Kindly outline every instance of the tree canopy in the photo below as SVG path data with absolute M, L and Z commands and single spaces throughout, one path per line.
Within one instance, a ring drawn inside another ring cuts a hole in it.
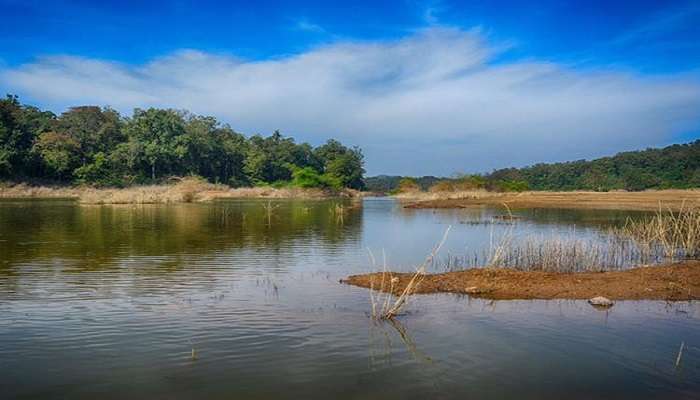
M 5 99 L 0 99 L 0 178 L 13 180 L 44 179 L 68 183 L 78 183 L 102 186 L 123 186 L 136 183 L 157 182 L 172 176 L 197 175 L 214 182 L 238 186 L 277 184 L 297 184 L 304 187 L 364 188 L 364 158 L 361 150 L 356 147 L 348 147 L 333 139 L 315 148 L 307 143 L 297 144 L 293 138 L 285 137 L 277 130 L 269 136 L 254 135 L 246 137 L 212 117 L 195 115 L 185 111 L 169 109 L 135 109 L 130 117 L 121 116 L 115 109 L 92 106 L 73 107 L 59 115 L 20 103 L 17 97 L 8 95 Z
M 542 163 L 522 168 L 507 168 L 495 170 L 488 174 L 464 175 L 442 179 L 430 176 L 412 179 L 422 190 L 451 191 L 481 189 L 500 191 L 548 190 L 555 191 L 587 190 L 598 191 L 621 190 L 637 191 L 647 189 L 696 188 L 700 187 L 700 139 L 690 143 L 672 145 L 664 148 L 625 152 L 612 156 L 588 161 L 584 160 L 547 164 Z M 399 189 L 403 176 L 378 176 L 365 178 L 368 191 L 391 192 Z

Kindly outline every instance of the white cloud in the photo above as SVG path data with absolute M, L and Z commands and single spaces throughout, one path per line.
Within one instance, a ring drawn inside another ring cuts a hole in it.
M 494 62 L 502 48 L 487 42 L 479 31 L 433 28 L 393 42 L 340 42 L 296 55 L 265 61 L 252 61 L 186 50 L 137 66 L 70 56 L 43 57 L 29 64 L 0 69 L 0 88 L 55 107 L 80 104 L 105 104 L 128 113 L 134 107 L 151 106 L 185 108 L 197 113 L 215 115 L 244 133 L 269 132 L 277 128 L 300 139 L 317 143 L 331 136 L 364 148 L 370 173 L 447 174 L 456 171 L 479 171 L 501 166 L 593 156 L 669 142 L 677 134 L 700 127 L 700 83 L 695 76 L 645 76 L 611 70 L 577 70 L 561 65 L 533 60 Z

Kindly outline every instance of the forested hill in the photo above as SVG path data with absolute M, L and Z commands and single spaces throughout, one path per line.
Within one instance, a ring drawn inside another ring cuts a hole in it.
M 546 164 L 538 164 L 523 168 L 512 168 L 496 170 L 486 176 L 488 181 L 523 181 L 530 190 L 592 190 L 603 191 L 619 189 L 632 190 L 679 188 L 700 188 L 700 139 L 688 144 L 678 144 L 659 149 L 650 149 L 618 153 L 614 156 L 601 158 L 589 161 L 583 160 L 569 162 Z
M 490 173 L 481 175 L 463 175 L 458 177 L 440 179 L 433 177 L 416 178 L 395 176 L 384 176 L 370 177 L 366 179 L 367 189 L 382 192 L 390 192 L 399 189 L 401 181 L 407 187 L 415 187 L 425 190 L 430 186 L 437 190 L 465 190 L 482 188 L 498 191 L 545 190 L 558 191 L 583 190 L 605 191 L 621 189 L 635 191 L 648 189 L 689 188 L 700 188 L 700 139 L 688 144 L 678 144 L 659 149 L 651 149 L 619 153 L 613 156 L 588 161 L 584 160 L 546 164 L 542 163 L 522 168 L 509 168 L 496 170 Z
M 306 143 L 297 144 L 292 138 L 284 137 L 278 131 L 267 137 L 256 135 L 247 137 L 220 123 L 213 117 L 193 115 L 185 111 L 166 109 L 135 109 L 131 117 L 124 117 L 113 109 L 90 106 L 74 107 L 59 115 L 20 103 L 16 96 L 8 96 L 0 101 L 0 180 L 20 181 L 31 180 L 113 186 L 158 182 L 171 176 L 197 175 L 214 182 L 240 186 L 272 184 L 311 187 L 351 188 L 360 189 L 364 187 L 364 162 L 361 150 L 356 147 L 350 148 L 333 139 L 315 148 Z

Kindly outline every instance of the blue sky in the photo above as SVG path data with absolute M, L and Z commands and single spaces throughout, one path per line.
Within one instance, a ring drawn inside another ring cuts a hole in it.
M 132 108 L 152 106 L 186 108 L 198 113 L 214 115 L 245 133 L 267 133 L 274 129 L 315 144 L 330 136 L 361 146 L 366 151 L 368 173 L 429 174 L 482 171 L 505 166 L 594 157 L 619 151 L 696 139 L 700 134 L 700 1 L 556 1 L 458 2 L 442 1 L 348 2 L 342 6 L 330 2 L 78 1 L 0 1 L 0 91 L 19 94 L 23 100 L 60 112 L 67 106 L 88 103 L 112 106 L 128 114 Z

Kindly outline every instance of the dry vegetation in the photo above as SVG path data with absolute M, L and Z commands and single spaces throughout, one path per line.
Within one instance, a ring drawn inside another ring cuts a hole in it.
M 668 260 L 675 260 L 689 258 L 698 258 L 700 254 L 700 207 L 690 208 L 683 205 L 680 211 L 676 212 L 660 209 L 653 216 L 637 220 L 628 219 L 624 227 L 611 232 L 618 237 L 624 238 L 637 245 L 643 257 L 652 260 L 661 256 Z
M 485 255 L 469 258 L 449 257 L 446 265 L 449 270 L 457 268 L 462 270 L 425 275 L 426 264 L 434 262 L 436 251 L 412 274 L 387 272 L 385 264 L 383 272 L 352 276 L 344 282 L 397 295 L 401 306 L 405 305 L 408 297 L 415 293 L 449 292 L 462 293 L 497 299 L 548 299 L 559 298 L 580 299 L 603 296 L 615 299 L 650 299 L 683 300 L 700 299 L 700 224 L 700 209 L 682 206 L 680 211 L 659 211 L 652 216 L 638 220 L 628 220 L 625 226 L 603 233 L 601 238 L 590 238 L 554 236 L 550 238 L 527 237 L 517 240 L 513 234 L 514 223 L 498 238 L 494 239 Z M 377 312 L 373 296 L 373 315 L 393 317 L 396 313 L 385 304 Z M 662 265 L 630 268 L 649 263 Z
M 334 196 L 349 197 L 359 196 L 359 192 L 349 189 L 345 189 L 339 192 L 332 192 L 320 189 L 258 187 L 250 188 L 233 188 L 223 185 L 211 184 L 202 179 L 186 177 L 188 178 L 172 178 L 170 184 L 159 185 L 137 186 L 125 188 L 60 187 L 42 186 L 32 186 L 24 184 L 13 185 L 9 184 L 0 185 L 0 198 L 24 199 L 29 198 L 37 199 L 64 198 L 78 199 L 81 204 L 147 204 L 193 202 L 204 202 L 217 199 L 234 198 L 322 198 Z
M 451 228 L 449 226 L 442 239 L 427 257 L 421 265 L 417 267 L 414 273 L 410 274 L 401 274 L 405 276 L 405 280 L 401 283 L 400 278 L 387 270 L 386 258 L 383 254 L 383 272 L 377 277 L 370 275 L 369 282 L 371 305 L 371 317 L 378 320 L 391 320 L 399 314 L 401 310 L 407 303 L 410 296 L 414 294 L 419 287 L 425 276 L 427 266 L 433 263 L 435 258 L 444 244 Z M 373 265 L 376 265 L 375 258 L 370 251 L 370 257 Z M 379 291 L 380 295 L 376 298 L 374 295 L 375 288 Z M 382 297 L 380 293 L 385 293 L 386 295 Z M 402 289 L 398 290 L 399 285 Z
M 607 192 L 586 192 L 582 191 L 568 192 L 546 192 L 542 191 L 514 192 L 490 192 L 483 190 L 420 192 L 402 193 L 396 197 L 407 202 L 406 208 L 466 208 L 475 206 L 508 204 L 511 208 L 573 208 L 596 209 L 643 210 L 657 210 L 662 203 L 667 208 L 676 211 L 683 208 L 700 207 L 700 190 L 653 190 L 638 192 L 615 191 Z

